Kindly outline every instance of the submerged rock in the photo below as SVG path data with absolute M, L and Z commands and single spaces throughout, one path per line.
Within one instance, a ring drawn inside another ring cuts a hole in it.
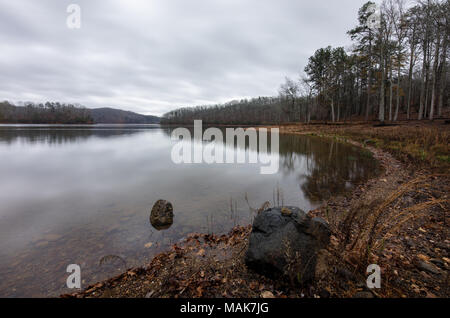
M 304 283 L 314 278 L 317 256 L 318 252 L 329 244 L 330 236 L 330 231 L 328 225 L 323 219 L 317 218 L 312 218 L 299 208 L 295 207 L 280 207 L 278 208 L 271 208 L 264 211 L 257 215 L 253 223 L 252 231 L 250 237 L 249 246 L 245 257 L 245 261 L 248 267 L 259 273 L 273 278 L 282 277 L 287 277 L 292 282 Z
M 153 227 L 158 230 L 168 229 L 173 223 L 173 208 L 171 203 L 165 200 L 158 200 L 154 205 L 151 211 L 150 218 L 150 222 Z

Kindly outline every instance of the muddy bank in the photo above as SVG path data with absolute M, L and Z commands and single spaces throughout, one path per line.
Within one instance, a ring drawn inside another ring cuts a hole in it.
M 444 165 L 418 164 L 406 155 L 389 152 L 378 145 L 359 141 L 368 139 L 367 134 L 375 134 L 379 140 L 384 140 L 382 131 L 368 126 L 335 128 L 331 131 L 328 127 L 294 125 L 281 127 L 281 133 L 312 133 L 324 135 L 367 148 L 381 164 L 384 170 L 381 175 L 359 186 L 351 192 L 331 198 L 319 208 L 308 213 L 327 219 L 333 232 L 328 252 L 321 260 L 316 272 L 316 280 L 309 286 L 291 286 L 286 282 L 271 280 L 248 270 L 243 262 L 251 227 L 237 227 L 227 235 L 220 236 L 201 234 L 192 234 L 185 240 L 172 246 L 171 250 L 157 255 L 148 266 L 132 269 L 118 276 L 88 287 L 82 292 L 62 297 L 449 297 L 450 242 L 448 238 L 449 182 L 448 170 Z M 366 289 L 366 264 L 378 264 L 382 271 L 382 288 L 374 290 Z M 356 134 L 365 131 L 366 136 Z

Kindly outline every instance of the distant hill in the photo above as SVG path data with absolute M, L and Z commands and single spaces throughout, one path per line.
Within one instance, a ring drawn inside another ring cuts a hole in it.
M 104 108 L 90 109 L 80 106 L 69 104 L 65 104 L 54 102 L 48 102 L 44 104 L 40 104 L 28 103 L 24 106 L 17 106 L 5 101 L 0 103 L 0 123 L 9 123 L 13 124 L 17 123 L 34 124 L 94 124 L 98 123 L 105 124 L 156 124 L 160 122 L 160 118 L 156 116 L 144 115 L 138 114 L 133 112 L 110 108 Z
M 160 118 L 156 116 L 138 114 L 133 112 L 110 108 L 98 108 L 96 109 L 91 109 L 90 111 L 91 117 L 94 123 L 115 124 L 157 124 L 160 122 Z

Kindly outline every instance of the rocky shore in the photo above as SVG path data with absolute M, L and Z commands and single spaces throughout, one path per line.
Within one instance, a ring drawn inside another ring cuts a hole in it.
M 383 167 L 383 173 L 348 193 L 331 198 L 319 208 L 305 214 L 294 207 L 269 208 L 259 214 L 252 227 L 236 227 L 227 235 L 191 234 L 183 241 L 172 246 L 171 250 L 158 255 L 145 267 L 131 269 L 120 275 L 88 287 L 83 291 L 61 297 L 251 297 L 364 297 L 448 297 L 450 293 L 449 286 L 450 248 L 448 220 L 449 202 L 449 171 L 447 162 L 416 162 L 414 157 L 406 150 L 414 135 L 423 133 L 428 127 L 411 127 L 411 134 L 399 148 L 390 150 L 386 141 L 396 134 L 392 127 L 374 128 L 367 125 L 343 127 L 293 125 L 281 127 L 281 133 L 300 134 L 316 134 L 330 137 L 368 149 Z M 306 246 L 280 245 L 277 250 L 273 244 L 280 244 L 280 238 L 267 239 L 263 247 L 255 234 L 270 238 L 272 226 L 279 226 L 288 232 L 292 242 L 301 237 Z M 381 269 L 381 289 L 369 289 L 366 284 L 368 264 L 378 264 Z M 276 269 L 277 275 L 267 275 L 267 270 Z M 448 125 L 436 128 L 443 129 L 448 134 Z M 268 255 L 274 256 L 272 263 L 268 262 Z M 303 256 L 294 252 L 303 250 Z M 259 218 L 263 214 L 272 218 Z M 381 146 L 378 140 L 386 140 Z M 317 217 L 327 221 L 322 223 Z M 313 254 L 305 254 L 306 249 Z

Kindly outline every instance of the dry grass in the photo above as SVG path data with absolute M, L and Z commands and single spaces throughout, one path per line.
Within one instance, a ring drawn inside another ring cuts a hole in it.
M 354 207 L 345 215 L 329 212 L 327 216 L 333 231 L 339 238 L 340 245 L 339 248 L 341 252 L 351 252 L 355 260 L 356 265 L 360 268 L 365 268 L 370 262 L 371 257 L 382 250 L 386 241 L 390 238 L 400 233 L 405 223 L 414 224 L 414 220 L 425 217 L 430 208 L 436 207 L 443 211 L 445 223 L 445 214 L 450 208 L 450 202 L 448 194 L 450 189 L 447 187 L 440 189 L 432 186 L 430 182 L 437 179 L 439 177 L 448 178 L 448 175 L 424 175 L 416 178 L 400 186 L 397 190 L 392 192 L 389 196 L 383 199 L 378 197 L 369 202 L 363 202 Z M 405 196 L 409 197 L 413 196 L 421 198 L 413 203 L 404 201 Z
M 443 125 L 429 126 L 408 126 L 400 125 L 396 126 L 379 127 L 375 129 L 371 127 L 360 128 L 351 127 L 345 128 L 331 129 L 331 133 L 358 141 L 365 145 L 371 145 L 384 150 L 390 153 L 403 162 L 416 164 L 422 167 L 435 168 L 443 168 L 448 169 L 450 166 L 450 130 Z

